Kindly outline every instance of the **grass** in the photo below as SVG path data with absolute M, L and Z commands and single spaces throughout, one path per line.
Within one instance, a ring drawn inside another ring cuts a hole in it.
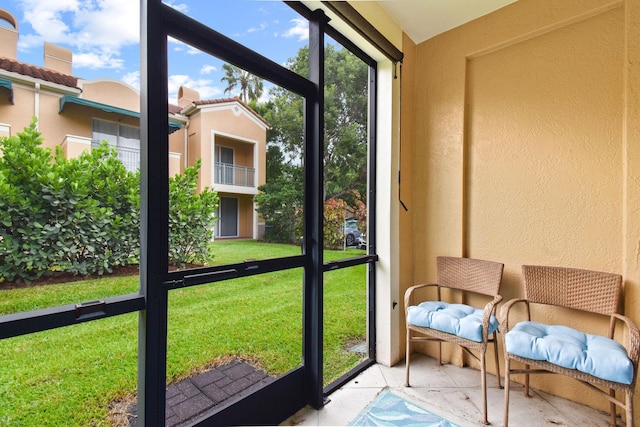
M 119 316 L 0 341 L 0 425 L 77 426 L 108 425 L 109 402 L 132 395 L 136 391 L 137 373 L 138 313 Z M 167 369 L 168 381 L 177 380 L 221 360 L 236 356 L 252 361 L 271 375 L 283 374 L 301 364 L 302 269 L 296 269 L 171 291 L 169 295 Z M 360 356 L 344 350 L 347 343 L 364 339 L 366 327 L 365 265 L 325 273 L 325 379 L 327 383 L 344 373 L 360 360 Z M 122 294 L 137 292 L 138 276 L 131 276 L 0 291 L 0 313 L 4 314 Z M 249 241 L 214 243 L 215 263 L 220 264 L 251 258 L 275 257 L 299 254 L 299 247 L 267 244 Z M 357 255 L 362 251 L 326 251 L 326 260 Z

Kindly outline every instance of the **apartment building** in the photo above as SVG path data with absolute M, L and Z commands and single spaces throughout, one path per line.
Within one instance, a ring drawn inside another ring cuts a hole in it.
M 42 66 L 20 62 L 17 58 L 19 27 L 17 20 L 10 12 L 0 9 L 0 18 L 4 25 L 0 25 L 0 136 L 13 136 L 28 126 L 34 116 L 44 140 L 43 145 L 53 149 L 59 145 L 67 158 L 72 158 L 106 140 L 117 149 L 119 157 L 128 169 L 135 170 L 140 167 L 140 93 L 128 84 L 112 79 L 85 80 L 72 74 L 73 54 L 71 50 L 51 43 L 44 43 L 44 62 Z M 253 197 L 266 179 L 266 134 L 269 124 L 258 114 L 238 98 L 201 100 L 198 92 L 182 86 L 178 94 L 178 105 L 168 104 L 169 143 L 168 158 L 170 175 L 178 174 L 201 159 L 199 188 L 212 187 L 220 195 L 218 222 L 215 231 L 215 238 L 261 238 L 265 227 L 255 210 Z

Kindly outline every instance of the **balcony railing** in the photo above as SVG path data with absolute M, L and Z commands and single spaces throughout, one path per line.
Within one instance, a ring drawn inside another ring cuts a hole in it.
M 123 147 L 115 147 L 117 152 L 118 157 L 124 165 L 128 171 L 134 172 L 140 168 L 140 151 L 139 149 Z M 92 141 L 92 148 L 96 148 L 100 146 L 100 141 Z
M 215 163 L 214 179 L 214 183 L 217 184 L 231 185 L 249 187 L 255 187 L 255 169 L 251 168 L 224 163 Z

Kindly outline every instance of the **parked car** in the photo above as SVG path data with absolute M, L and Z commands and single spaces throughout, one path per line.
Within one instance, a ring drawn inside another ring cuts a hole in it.
M 344 227 L 344 231 L 346 246 L 356 246 L 360 237 L 361 237 L 362 233 L 357 227 L 358 223 L 358 219 L 354 217 L 350 217 L 345 219 Z
M 357 248 L 366 250 L 367 248 L 367 243 L 365 234 L 361 234 L 359 238 L 357 239 L 356 244 Z

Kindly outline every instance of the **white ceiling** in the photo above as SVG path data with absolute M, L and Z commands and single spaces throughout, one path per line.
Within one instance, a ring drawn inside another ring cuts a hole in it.
M 410 38 L 417 44 L 434 36 L 494 11 L 517 0 L 379 0 L 380 6 L 388 12 Z

